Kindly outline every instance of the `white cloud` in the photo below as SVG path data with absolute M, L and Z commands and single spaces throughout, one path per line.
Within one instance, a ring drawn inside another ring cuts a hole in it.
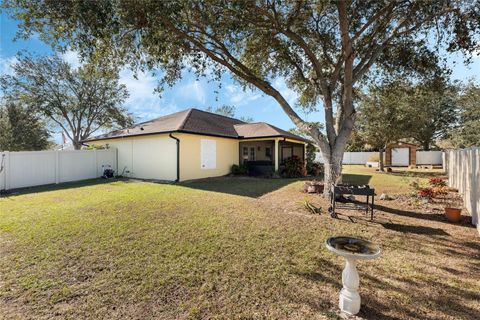
M 205 105 L 206 101 L 206 92 L 205 87 L 203 83 L 197 80 L 193 80 L 182 86 L 178 89 L 183 98 L 191 99 L 194 100 L 202 105 Z
M 62 59 L 66 62 L 70 64 L 72 67 L 76 69 L 77 68 L 81 65 L 81 62 L 79 57 L 78 52 L 70 50 L 69 50 L 62 54 L 61 55 Z
M 157 79 L 149 73 L 143 72 L 138 72 L 135 80 L 134 72 L 128 69 L 123 69 L 120 73 L 120 83 L 125 85 L 129 93 L 129 97 L 126 101 L 125 104 L 129 111 L 133 114 L 137 121 L 144 121 L 163 115 L 178 111 L 178 108 L 175 102 L 168 102 L 160 98 L 159 94 L 154 91 L 157 85 Z
M 291 106 L 295 105 L 298 99 L 298 94 L 294 91 L 292 89 L 288 88 L 283 78 L 278 78 L 274 80 L 273 85 L 287 101 Z
M 12 66 L 16 63 L 18 62 L 18 60 L 15 56 L 7 57 L 0 56 L 0 75 L 11 75 L 14 73 L 13 70 Z
M 261 94 L 253 92 L 252 90 L 247 89 L 246 91 L 242 89 L 243 88 L 237 85 L 230 84 L 225 86 L 228 101 L 231 103 L 235 105 L 244 105 L 261 98 Z

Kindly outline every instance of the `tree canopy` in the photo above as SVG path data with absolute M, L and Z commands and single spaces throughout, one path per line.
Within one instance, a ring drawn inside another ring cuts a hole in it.
M 459 96 L 457 101 L 459 116 L 459 118 L 455 128 L 450 131 L 450 140 L 455 147 L 462 148 L 472 147 L 475 146 L 480 147 L 480 86 L 471 81 L 460 90 Z
M 394 79 L 380 85 L 370 86 L 366 92 L 362 94 L 359 105 L 359 117 L 353 137 L 349 143 L 349 147 L 353 146 L 357 149 L 361 149 L 365 144 L 377 150 L 382 150 L 389 143 L 404 139 L 420 144 L 425 151 L 436 145 L 436 140 L 445 139 L 457 121 L 457 86 L 448 83 L 444 78 L 440 77 L 415 83 L 400 79 Z
M 75 149 L 80 149 L 82 140 L 86 139 L 99 130 L 116 126 L 124 127 L 132 123 L 132 118 L 127 113 L 122 104 L 128 96 L 125 86 L 118 83 L 118 71 L 107 63 L 103 65 L 84 64 L 76 70 L 57 56 L 35 58 L 19 55 L 19 61 L 13 66 L 14 74 L 2 76 L 0 82 L 6 99 L 19 102 L 41 115 L 63 130 L 72 141 Z
M 413 138 L 424 150 L 428 151 L 431 147 L 435 146 L 437 140 L 446 138 L 450 130 L 454 127 L 457 120 L 457 90 L 456 86 L 450 84 L 442 78 L 438 78 L 431 81 L 424 82 L 411 86 L 404 96 L 399 96 L 399 99 L 404 99 L 409 107 L 407 111 L 410 115 L 410 125 L 405 135 L 405 138 Z
M 49 141 L 50 133 L 46 127 L 46 124 L 31 110 L 23 107 L 17 103 L 2 101 L 0 108 L 0 151 L 30 151 L 43 150 L 49 148 L 53 144 Z
M 300 0 L 294 1 L 277 1 L 273 0 L 253 1 L 191 0 L 165 1 L 111 0 L 97 1 L 75 0 L 67 2 L 24 0 L 9 0 L 4 4 L 22 23 L 22 37 L 37 31 L 46 39 L 57 45 L 65 44 L 80 51 L 84 56 L 98 56 L 105 52 L 113 52 L 119 60 L 134 67 L 162 70 L 162 84 L 174 84 L 182 76 L 182 70 L 187 68 L 199 75 L 207 75 L 219 79 L 224 72 L 228 72 L 243 85 L 257 88 L 274 99 L 297 127 L 308 133 L 320 148 L 325 160 L 325 179 L 328 184 L 340 179 L 342 156 L 355 121 L 356 114 L 353 102 L 354 88 L 374 74 L 401 73 L 408 76 L 417 72 L 437 69 L 442 51 L 437 44 L 441 43 L 447 52 L 456 51 L 470 53 L 477 47 L 480 25 L 478 1 L 412 1 L 408 0 L 388 1 L 369 0 L 361 1 Z M 310 112 L 321 107 L 325 114 L 325 131 L 298 116 L 298 107 Z M 282 79 L 299 97 L 295 105 L 291 105 L 275 85 L 273 79 Z
M 234 118 L 236 117 L 236 108 L 235 106 L 227 105 L 223 105 L 215 108 L 212 107 L 208 107 L 205 109 L 206 111 L 218 114 L 229 117 Z M 239 117 L 239 120 L 249 123 L 254 122 L 254 119 L 250 117 Z
M 367 92 L 362 96 L 359 108 L 359 115 L 357 123 L 358 133 L 366 143 L 375 149 L 380 151 L 380 169 L 383 170 L 383 151 L 389 143 L 394 142 L 406 137 L 412 121 L 412 115 L 409 111 L 409 106 L 408 101 L 404 98 L 408 95 L 409 89 L 408 84 L 401 80 L 396 80 L 380 86 L 371 86 Z
M 206 111 L 222 115 L 229 117 L 234 118 L 236 113 L 236 109 L 235 106 L 223 105 L 222 106 L 214 108 L 212 107 L 208 107 L 205 109 Z

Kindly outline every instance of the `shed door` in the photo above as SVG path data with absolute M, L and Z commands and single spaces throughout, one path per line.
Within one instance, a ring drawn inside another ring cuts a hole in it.
M 409 148 L 393 148 L 392 151 L 392 166 L 409 166 Z
M 216 167 L 216 140 L 202 139 L 201 142 L 201 169 L 215 169 Z

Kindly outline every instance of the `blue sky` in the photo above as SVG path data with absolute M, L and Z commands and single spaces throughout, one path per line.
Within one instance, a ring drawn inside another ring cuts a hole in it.
M 264 95 L 259 91 L 243 91 L 240 85 L 236 83 L 226 74 L 222 81 L 222 89 L 218 90 L 218 83 L 209 81 L 203 78 L 199 81 L 192 75 L 187 73 L 173 88 L 166 87 L 161 99 L 154 91 L 158 80 L 149 74 L 138 74 L 138 80 L 134 79 L 132 72 L 126 69 L 121 72 L 121 82 L 127 86 L 130 96 L 125 105 L 130 110 L 139 122 L 192 107 L 203 109 L 210 106 L 215 107 L 226 104 L 236 106 L 237 116 L 251 117 L 256 121 L 268 122 L 286 130 L 295 126 L 273 99 Z M 27 40 L 21 40 L 13 41 L 17 28 L 17 21 L 13 20 L 3 12 L 0 15 L 0 74 L 11 72 L 10 65 L 15 62 L 15 55 L 21 50 L 40 55 L 52 54 L 50 47 L 34 36 Z M 464 66 L 462 55 L 451 55 L 448 62 L 453 71 L 453 79 L 465 80 L 480 75 L 480 55 L 475 56 L 473 63 L 468 66 Z M 287 88 L 283 82 L 279 80 L 275 82 L 276 88 L 281 91 L 290 103 L 294 104 L 297 95 Z M 323 121 L 323 114 L 319 112 L 306 115 L 298 111 L 307 121 Z M 75 52 L 68 52 L 63 55 L 64 59 L 74 65 L 79 65 Z M 55 140 L 59 139 L 60 133 L 56 133 Z M 215 91 L 219 91 L 218 95 Z

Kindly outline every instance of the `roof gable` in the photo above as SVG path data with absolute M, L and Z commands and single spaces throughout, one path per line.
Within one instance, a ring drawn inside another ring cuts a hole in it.
M 192 109 L 179 131 L 196 133 L 198 134 L 217 135 L 221 136 L 237 138 L 239 136 L 235 130 L 234 126 L 240 124 L 244 124 L 244 122 L 240 120 L 216 114 L 196 109 Z

